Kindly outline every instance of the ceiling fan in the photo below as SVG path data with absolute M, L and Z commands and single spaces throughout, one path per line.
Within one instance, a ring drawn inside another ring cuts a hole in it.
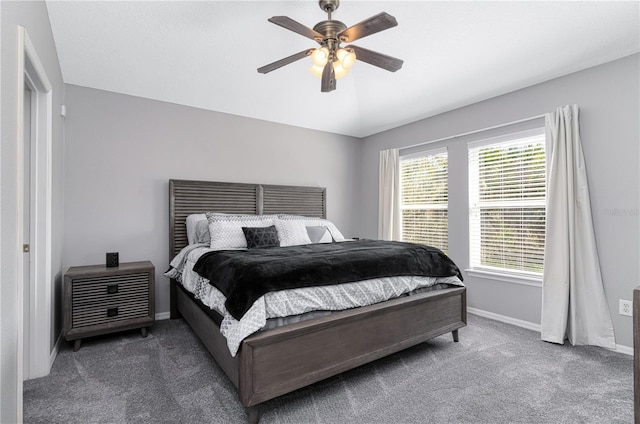
M 259 68 L 258 72 L 264 74 L 311 55 L 313 63 L 311 70 L 316 75 L 321 77 L 321 92 L 329 92 L 336 89 L 336 80 L 344 76 L 355 62 L 356 58 L 362 61 L 392 72 L 399 70 L 403 64 L 402 60 L 360 47 L 351 44 L 341 47 L 341 43 L 349 43 L 372 34 L 397 26 L 398 24 L 394 17 L 384 12 L 378 14 L 348 28 L 344 23 L 332 19 L 332 14 L 339 6 L 340 0 L 319 0 L 319 7 L 328 14 L 328 19 L 318 23 L 312 29 L 286 16 L 273 16 L 268 21 L 297 33 L 313 40 L 320 44 L 319 48 L 305 50 Z

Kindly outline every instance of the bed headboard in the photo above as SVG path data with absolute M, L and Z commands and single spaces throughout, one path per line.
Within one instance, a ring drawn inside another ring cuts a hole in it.
M 169 198 L 170 220 L 169 224 L 170 246 L 170 261 L 187 243 L 185 219 L 188 215 L 196 213 L 215 212 L 241 214 L 274 214 L 281 213 L 326 218 L 326 189 L 321 187 L 288 186 L 238 183 L 177 180 L 171 179 L 169 183 Z

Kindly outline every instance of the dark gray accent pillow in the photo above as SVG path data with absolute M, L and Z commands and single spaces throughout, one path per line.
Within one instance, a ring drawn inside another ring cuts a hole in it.
M 243 232 L 249 249 L 255 248 L 278 247 L 280 246 L 278 235 L 275 225 L 267 227 L 242 227 Z
M 312 243 L 319 243 L 325 236 L 328 232 L 328 228 L 325 226 L 306 226 L 307 232 Z M 331 238 L 331 241 L 333 241 L 333 238 Z

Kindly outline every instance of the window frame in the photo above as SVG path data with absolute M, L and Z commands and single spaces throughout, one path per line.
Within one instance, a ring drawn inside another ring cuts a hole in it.
M 400 230 L 399 232 L 400 240 L 404 241 L 403 232 L 404 234 L 403 227 L 404 223 L 403 216 L 404 209 L 423 210 L 447 210 L 446 231 L 442 238 L 446 240 L 447 249 L 442 249 L 442 246 L 433 246 L 448 252 L 449 242 L 449 156 L 448 147 L 438 147 L 407 154 L 401 154 L 399 157 L 399 166 L 398 170 L 399 180 L 398 206 L 399 210 Z M 442 203 L 432 203 L 417 207 L 412 207 L 406 208 L 402 200 L 403 199 L 402 166 L 402 162 L 406 160 L 431 156 L 441 155 L 446 154 L 447 166 L 447 174 L 445 179 L 447 192 L 447 200 L 446 204 Z
M 469 182 L 468 189 L 469 221 L 468 237 L 469 245 L 469 268 L 465 271 L 471 276 L 492 279 L 539 287 L 542 285 L 543 271 L 537 272 L 490 266 L 481 264 L 481 240 L 479 228 L 481 222 L 479 217 L 475 218 L 473 214 L 479 214 L 482 208 L 492 207 L 512 207 L 519 206 L 525 208 L 542 207 L 545 211 L 545 234 L 546 232 L 546 205 L 548 192 L 546 184 L 548 175 L 548 140 L 546 140 L 546 132 L 544 126 L 533 129 L 511 133 L 494 137 L 473 141 L 467 143 L 468 165 L 468 176 Z M 486 146 L 514 142 L 529 138 L 541 138 L 545 154 L 545 191 L 544 198 L 535 200 L 487 201 L 484 205 L 479 205 L 479 184 L 474 185 L 474 181 L 477 183 L 479 170 L 472 167 L 479 165 L 471 160 L 472 150 Z M 473 237 L 476 230 L 477 237 Z M 544 268 L 544 261 L 541 266 Z

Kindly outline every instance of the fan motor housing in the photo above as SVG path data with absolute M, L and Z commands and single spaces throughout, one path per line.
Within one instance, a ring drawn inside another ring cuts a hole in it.
M 325 41 L 329 39 L 337 40 L 337 34 L 346 29 L 346 25 L 342 22 L 335 20 L 326 20 L 322 21 L 315 25 L 313 29 L 323 35 L 325 39 Z

